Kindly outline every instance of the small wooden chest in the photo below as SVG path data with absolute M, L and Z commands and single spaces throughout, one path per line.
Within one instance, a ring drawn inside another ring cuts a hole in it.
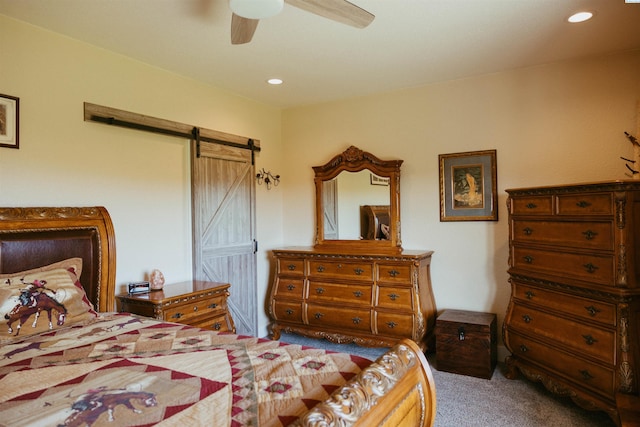
M 446 310 L 436 319 L 436 366 L 438 370 L 487 379 L 491 379 L 497 360 L 497 323 L 496 314 L 457 310 Z

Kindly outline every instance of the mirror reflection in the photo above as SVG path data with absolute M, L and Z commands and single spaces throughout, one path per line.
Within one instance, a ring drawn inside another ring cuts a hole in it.
M 322 182 L 324 229 L 324 240 L 389 240 L 390 196 L 389 178 L 379 176 L 366 169 L 356 172 L 342 171 L 336 178 Z

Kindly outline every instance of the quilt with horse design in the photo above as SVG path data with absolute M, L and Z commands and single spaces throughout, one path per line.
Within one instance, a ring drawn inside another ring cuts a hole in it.
M 360 357 L 247 336 L 222 333 L 125 314 L 102 314 L 89 324 L 58 328 L 3 345 L 0 349 L 0 424 L 10 426 L 48 425 L 53 426 L 177 426 L 192 425 L 215 426 L 286 426 L 321 401 L 372 362 Z

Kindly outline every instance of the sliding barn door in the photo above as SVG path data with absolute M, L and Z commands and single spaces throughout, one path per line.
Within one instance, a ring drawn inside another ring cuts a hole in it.
M 213 143 L 200 142 L 200 154 L 198 158 L 196 144 L 192 141 L 191 150 L 193 236 L 194 241 L 193 262 L 193 279 L 231 283 L 229 305 L 238 333 L 257 336 L 257 301 L 255 240 L 254 189 L 254 170 L 251 160 L 251 151 Z

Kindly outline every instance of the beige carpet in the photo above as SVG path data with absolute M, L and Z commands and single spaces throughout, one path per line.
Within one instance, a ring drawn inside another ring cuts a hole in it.
M 436 385 L 437 405 L 436 427 L 615 427 L 615 423 L 603 412 L 592 412 L 581 409 L 569 399 L 552 395 L 541 384 L 531 382 L 522 378 L 511 380 L 504 378 L 504 365 L 499 363 L 491 380 L 482 379 L 438 371 L 434 355 L 428 355 Z M 292 334 L 282 334 L 281 341 L 324 348 L 358 355 L 374 360 L 387 349 L 378 348 L 366 348 L 351 344 L 334 344 L 327 341 L 307 338 Z

